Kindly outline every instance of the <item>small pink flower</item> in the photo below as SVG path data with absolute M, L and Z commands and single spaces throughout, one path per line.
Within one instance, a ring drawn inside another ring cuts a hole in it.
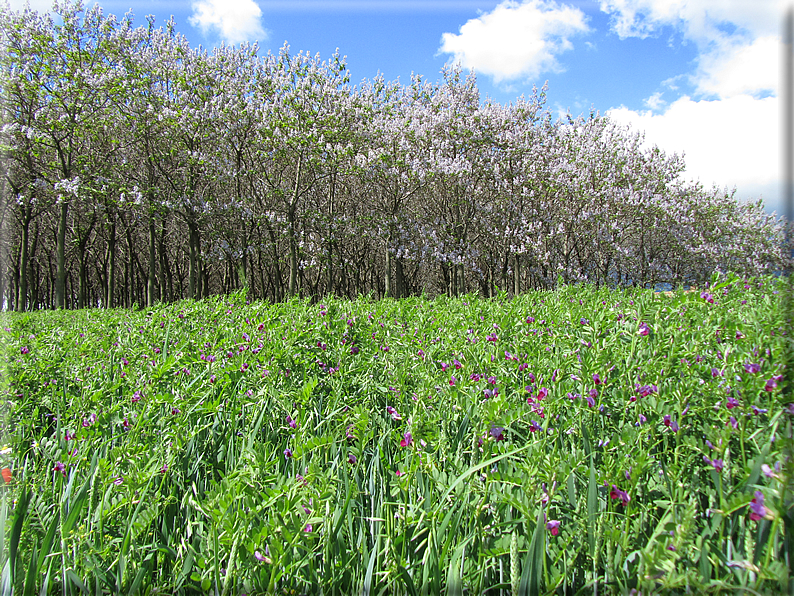
M 555 536 L 559 534 L 559 530 L 560 522 L 559 520 L 551 520 L 546 523 L 546 529 L 549 530 L 552 535 Z
M 406 447 L 411 445 L 412 443 L 412 436 L 410 432 L 411 431 L 406 431 L 403 436 L 403 438 L 400 442 L 400 446 L 402 447 Z

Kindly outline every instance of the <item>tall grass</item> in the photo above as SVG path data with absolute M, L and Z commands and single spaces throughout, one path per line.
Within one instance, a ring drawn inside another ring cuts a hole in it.
M 719 593 L 747 590 L 772 593 L 787 589 L 790 573 L 785 564 L 791 462 L 786 463 L 793 420 L 781 376 L 789 337 L 784 335 L 779 283 L 772 279 L 714 279 L 707 295 L 569 287 L 507 299 L 370 300 L 247 304 L 244 295 L 160 306 L 150 311 L 57 311 L 5 316 L 3 333 L 8 401 L 3 427 L 4 461 L 13 476 L 2 491 L 1 594 L 349 594 Z

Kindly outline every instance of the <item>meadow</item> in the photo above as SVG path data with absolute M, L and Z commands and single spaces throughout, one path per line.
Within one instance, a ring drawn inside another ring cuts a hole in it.
M 45 311 L 2 315 L 4 407 L 1 423 L 0 594 L 397 594 L 532 594 L 779 593 L 788 590 L 786 517 L 790 508 L 792 406 L 785 397 L 784 367 L 787 344 L 782 307 L 783 284 L 771 276 L 748 279 L 715 275 L 707 289 L 663 295 L 647 290 L 567 286 L 515 296 L 444 298 L 290 300 L 284 303 L 248 302 L 244 293 L 132 310 Z

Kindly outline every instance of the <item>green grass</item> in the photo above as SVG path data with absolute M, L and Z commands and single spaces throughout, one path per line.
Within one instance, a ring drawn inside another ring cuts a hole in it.
M 6 315 L 2 335 L 7 393 L 0 464 L 14 476 L 2 489 L 0 520 L 6 529 L 0 548 L 0 594 L 196 594 L 491 594 L 689 593 L 780 592 L 788 587 L 783 523 L 792 463 L 784 464 L 791 424 L 782 380 L 767 391 L 768 380 L 782 373 L 786 345 L 780 303 L 782 285 L 768 279 L 714 279 L 712 305 L 695 292 L 667 297 L 649 292 L 570 287 L 507 298 L 372 300 L 246 304 L 244 295 L 159 306 L 150 311 L 61 311 Z M 764 496 L 764 516 L 753 521 L 749 504 L 759 490 Z M 656 386 L 657 390 L 641 397 L 640 386 Z

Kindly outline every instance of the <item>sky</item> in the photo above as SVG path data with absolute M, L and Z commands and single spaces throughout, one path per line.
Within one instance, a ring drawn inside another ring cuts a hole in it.
M 161 26 L 173 15 L 178 29 L 193 46 L 213 47 L 222 43 L 258 42 L 261 53 L 277 53 L 286 41 L 292 53 L 303 51 L 329 59 L 337 49 L 347 60 L 352 84 L 378 75 L 408 83 L 412 74 L 421 74 L 425 80 L 438 81 L 443 65 L 457 63 L 476 72 L 481 97 L 507 104 L 547 84 L 547 106 L 555 116 L 601 113 L 644 134 L 646 144 L 686 156 L 685 179 L 735 190 L 737 198 L 748 201 L 764 200 L 767 211 L 783 214 L 781 140 L 782 107 L 780 99 L 783 19 L 789 0 L 396 0 L 100 0 L 104 13 L 120 16 L 131 10 L 138 26 L 151 14 Z M 42 12 L 51 9 L 52 0 L 30 0 L 31 7 Z M 10 0 L 11 9 L 22 9 L 26 0 Z M 84 0 L 87 7 L 96 0 Z

